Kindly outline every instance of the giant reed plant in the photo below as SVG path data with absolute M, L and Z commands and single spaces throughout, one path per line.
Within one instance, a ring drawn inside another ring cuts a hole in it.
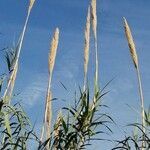
M 58 44 L 59 40 L 59 30 L 57 27 L 54 34 L 54 37 L 52 39 L 50 51 L 49 58 L 48 57 L 49 61 L 48 60 L 49 64 L 49 77 L 47 91 L 46 100 L 45 109 L 44 120 L 43 122 L 44 124 L 42 128 L 41 137 L 41 142 L 43 141 L 44 131 L 46 131 L 45 133 L 47 134 L 46 138 L 49 139 L 50 137 L 51 122 L 52 118 L 52 99 L 51 84 L 52 76 L 55 62 L 57 51 Z
M 15 54 L 11 60 L 10 62 L 9 59 L 9 55 L 7 55 L 7 64 L 10 64 L 7 66 L 11 67 L 11 69 L 9 73 L 9 77 L 8 81 L 7 86 L 3 95 L 2 99 L 4 99 L 13 92 L 13 88 L 15 83 L 15 79 L 17 74 L 18 67 L 18 63 L 20 55 L 20 54 L 22 47 L 23 42 L 25 33 L 26 31 L 27 26 L 31 11 L 34 4 L 35 0 L 30 0 L 29 7 L 28 6 L 27 16 L 25 20 L 25 25 L 24 23 L 23 31 L 22 31 L 16 47 L 14 52 Z M 11 101 L 11 98 L 10 99 Z
M 20 54 L 22 47 L 23 42 L 25 33 L 26 31 L 27 25 L 31 11 L 32 8 L 34 3 L 34 0 L 30 0 L 29 6 L 28 8 L 27 15 L 24 26 L 16 46 L 10 50 L 6 51 L 6 55 L 5 55 L 8 68 L 8 75 L 5 76 L 9 79 L 8 80 L 5 84 L 6 79 L 5 81 L 3 77 L 2 77 L 0 81 L 0 90 L 1 96 L 0 99 L 0 149 L 27 149 L 27 142 L 30 137 L 31 131 L 29 131 L 30 129 L 30 125 L 29 120 L 19 103 L 14 105 L 10 103 L 13 98 L 14 98 L 13 93 L 13 91 L 17 74 Z M 5 88 L 4 84 L 5 85 L 7 86 Z M 3 88 L 5 90 L 1 90 Z M 1 92 L 4 91 L 4 93 Z
M 54 122 L 54 127 L 51 133 L 47 139 L 45 142 L 41 142 L 38 149 L 41 149 L 49 147 L 49 149 L 56 149 L 56 150 L 60 149 L 64 149 L 68 150 L 75 149 L 75 150 L 80 149 L 85 149 L 87 145 L 90 145 L 90 141 L 92 140 L 96 140 L 94 138 L 97 134 L 104 133 L 103 128 L 104 127 L 111 132 L 111 130 L 108 125 L 108 123 L 113 122 L 113 121 L 110 116 L 105 113 L 100 113 L 99 110 L 102 106 L 101 102 L 101 98 L 106 94 L 102 93 L 98 87 L 98 67 L 97 44 L 97 22 L 96 5 L 96 1 L 91 0 L 91 6 L 92 12 L 90 12 L 90 6 L 88 9 L 86 24 L 85 31 L 85 35 L 84 58 L 84 81 L 83 90 L 84 91 L 80 90 L 80 95 L 78 98 L 79 100 L 75 102 L 74 106 L 67 107 L 63 107 L 62 109 L 64 113 L 65 114 L 59 113 L 59 114 L 55 123 Z M 95 65 L 96 67 L 95 74 L 94 93 L 94 97 L 93 95 L 91 99 L 90 97 L 90 92 L 88 87 L 87 86 L 87 80 L 88 64 L 89 58 L 90 36 L 90 30 L 91 22 L 93 23 L 93 27 L 95 43 L 95 47 L 96 61 Z M 54 66 L 55 58 L 56 54 L 57 44 L 54 44 L 57 38 L 54 36 L 51 46 L 51 52 L 52 56 L 50 60 L 50 65 L 52 61 L 52 71 Z M 51 67 L 49 64 L 50 68 L 50 74 L 52 74 Z M 47 108 L 46 106 L 45 110 L 46 112 Z M 42 138 L 43 136 L 43 131 L 42 133 Z M 53 49 L 55 49 L 54 51 L 53 53 Z M 48 115 L 51 115 L 51 111 L 50 114 Z M 50 124 L 49 127 L 50 129 Z
M 127 126 L 134 127 L 135 130 L 136 128 L 136 133 L 134 132 L 130 135 L 128 136 L 126 135 L 124 140 L 117 140 L 117 146 L 112 150 L 118 149 L 122 150 L 123 149 L 129 150 L 133 149 L 140 150 L 149 150 L 150 148 L 150 131 L 149 120 L 150 122 L 149 115 L 149 110 L 147 111 L 145 111 L 144 106 L 144 98 L 143 93 L 141 80 L 141 76 L 139 66 L 138 56 L 137 54 L 135 45 L 130 28 L 126 19 L 124 18 L 123 17 L 124 23 L 125 34 L 127 39 L 130 52 L 133 62 L 135 67 L 138 80 L 139 90 L 139 94 L 141 105 L 141 114 L 140 112 L 141 118 L 141 123 L 136 123 L 130 124 Z
M 141 77 L 139 65 L 138 57 L 135 46 L 131 31 L 129 26 L 125 18 L 124 19 L 124 24 L 125 32 L 127 39 L 131 55 L 133 60 L 137 75 L 139 88 L 139 93 L 141 104 L 141 114 L 142 126 L 142 130 L 144 134 L 146 132 L 145 129 L 145 120 L 144 105 L 144 99 L 142 86 Z M 142 145 L 143 149 L 145 145 L 144 142 L 144 137 L 145 137 L 143 133 L 143 139 Z

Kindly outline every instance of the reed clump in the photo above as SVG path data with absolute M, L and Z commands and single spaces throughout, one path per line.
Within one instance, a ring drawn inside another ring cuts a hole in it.
M 8 66 L 9 74 L 8 78 L 8 82 L 5 89 L 3 94 L 2 89 L 3 82 L 4 78 L 0 78 L 0 95 L 2 91 L 3 96 L 2 96 L 0 100 L 0 149 L 27 149 L 28 142 L 31 138 L 40 147 L 36 148 L 39 150 L 43 149 L 50 150 L 48 149 L 60 150 L 58 149 L 70 150 L 85 149 L 89 145 L 91 140 L 103 140 L 103 138 L 95 139 L 96 134 L 111 133 L 113 133 L 108 123 L 114 123 L 113 119 L 105 112 L 99 112 L 103 106 L 106 107 L 106 105 L 102 105 L 101 99 L 107 92 L 104 93 L 99 87 L 99 64 L 98 55 L 97 18 L 97 0 L 91 0 L 90 6 L 88 8 L 85 30 L 84 31 L 84 65 L 83 63 L 84 68 L 83 72 L 84 76 L 83 91 L 81 88 L 75 99 L 75 104 L 70 106 L 61 108 L 61 112 L 58 113 L 56 121 L 52 123 L 53 112 L 52 111 L 52 102 L 53 98 L 52 85 L 52 79 L 57 53 L 59 42 L 59 28 L 56 28 L 54 34 L 50 43 L 50 51 L 48 57 L 48 82 L 45 101 L 45 106 L 43 118 L 43 124 L 40 137 L 36 135 L 30 127 L 30 123 L 28 118 L 25 114 L 20 105 L 20 104 L 11 105 L 10 100 L 12 99 L 12 95 L 15 84 L 19 63 L 20 53 L 22 48 L 24 37 L 26 31 L 29 18 L 30 14 L 36 0 L 30 0 L 29 3 L 28 12 L 23 29 L 19 39 L 13 55 L 8 53 L 6 54 L 6 58 Z M 118 144 L 114 149 L 131 149 L 135 144 L 136 149 L 140 149 L 144 150 L 144 146 L 150 147 L 150 140 L 149 138 L 150 130 L 145 128 L 150 126 L 150 111 L 144 113 L 144 101 L 138 57 L 135 44 L 132 35 L 130 28 L 126 19 L 124 17 L 124 24 L 125 32 L 129 47 L 130 52 L 136 71 L 137 76 L 138 78 L 139 92 L 141 104 L 141 112 L 142 126 L 139 124 L 132 124 L 132 126 L 138 128 L 141 136 L 136 136 L 137 138 L 131 136 L 127 137 L 122 141 L 117 140 Z M 94 86 L 91 97 L 90 89 L 87 84 L 88 72 L 91 68 L 88 68 L 90 53 L 90 42 L 91 34 L 94 38 L 95 70 L 94 81 Z M 142 146 L 140 145 L 142 140 Z M 92 30 L 93 36 L 91 33 Z

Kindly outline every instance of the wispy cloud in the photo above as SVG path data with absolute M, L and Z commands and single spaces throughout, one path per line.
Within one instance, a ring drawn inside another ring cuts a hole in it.
M 34 104 L 38 103 L 39 100 L 45 95 L 46 91 L 47 82 L 46 75 L 44 74 L 39 74 L 35 76 L 34 81 L 28 84 L 21 93 L 20 96 L 21 99 L 23 99 L 23 103 L 28 106 L 32 107 Z

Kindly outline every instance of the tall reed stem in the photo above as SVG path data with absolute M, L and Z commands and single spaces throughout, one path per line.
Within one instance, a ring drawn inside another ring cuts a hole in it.
M 8 93 L 8 92 L 10 89 L 11 83 L 15 75 L 16 77 L 17 73 L 17 71 L 16 73 L 17 68 L 20 55 L 20 54 L 22 47 L 24 39 L 24 37 L 26 30 L 28 22 L 32 7 L 30 9 L 30 4 L 29 6 L 27 16 L 25 22 L 23 29 L 23 30 L 19 39 L 18 44 L 17 54 L 14 66 L 11 74 L 10 75 L 7 85 L 6 90 L 4 92 L 3 98 L 5 98 Z M 11 89 L 11 93 L 13 90 L 14 89 Z M 15 84 L 15 80 L 14 83 L 12 84 Z
M 96 87 L 95 91 L 97 94 L 98 90 L 98 79 L 99 81 L 98 76 L 98 72 L 99 68 L 98 61 L 98 50 L 97 37 L 95 40 L 95 53 L 96 57 L 95 55 L 96 59 L 96 63 L 95 61 L 96 65 L 95 78 L 95 83 L 96 84 L 95 87 L 96 85 L 95 89 Z
M 97 36 L 97 0 L 91 0 L 91 16 L 92 20 L 91 18 L 92 23 L 92 27 L 94 35 L 94 39 L 95 51 L 95 66 L 96 64 L 95 69 L 95 93 L 99 92 L 98 91 L 98 69 L 99 71 L 98 62 L 98 51 Z
M 40 140 L 41 144 L 43 141 L 44 133 L 45 127 L 46 129 L 46 139 L 50 139 L 50 131 L 51 127 L 52 111 L 52 101 L 51 103 L 52 98 L 51 87 L 51 83 L 53 72 L 54 67 L 55 63 L 56 56 L 57 50 L 59 39 L 59 30 L 60 29 L 56 28 L 54 35 L 52 39 L 50 50 L 48 61 L 49 65 L 49 77 L 48 82 L 47 93 L 46 98 L 45 109 L 43 123 L 41 134 Z M 49 149 L 49 141 L 46 146 L 46 149 Z
M 136 70 L 137 71 L 137 75 L 139 88 L 139 92 L 141 104 L 141 113 L 142 125 L 142 129 L 144 134 L 146 133 L 145 126 L 145 120 L 144 105 L 144 100 L 143 91 L 142 87 L 141 76 L 139 68 L 139 65 Z M 144 136 L 143 134 L 142 148 L 142 150 L 144 150 L 145 145 L 146 147 L 145 142 L 145 134 Z
M 136 49 L 134 41 L 132 35 L 131 31 L 126 19 L 124 18 L 123 17 L 124 21 L 124 24 L 125 32 L 129 47 L 131 56 L 135 67 L 138 80 L 139 92 L 140 99 L 141 103 L 141 113 L 142 129 L 143 133 L 142 150 L 144 150 L 145 144 L 144 139 L 145 141 L 145 137 L 144 135 L 146 131 L 145 130 L 145 120 L 144 105 L 144 99 L 142 87 L 141 78 L 140 71 L 139 67 L 138 56 L 136 52 Z

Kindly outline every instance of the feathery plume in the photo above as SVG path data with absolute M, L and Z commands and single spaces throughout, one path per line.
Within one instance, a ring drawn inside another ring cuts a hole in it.
M 42 142 L 43 140 L 44 133 L 45 127 L 46 125 L 47 139 L 50 135 L 50 128 L 52 116 L 52 104 L 51 100 L 52 96 L 51 87 L 51 82 L 53 70 L 55 62 L 55 61 L 57 50 L 59 39 L 59 30 L 60 29 L 56 28 L 54 35 L 52 39 L 50 51 L 48 59 L 49 66 L 48 70 L 49 68 L 49 77 L 47 90 L 47 94 L 45 108 L 44 118 L 43 122 L 44 124 L 42 128 L 40 141 Z
M 124 23 L 125 33 L 127 38 L 130 51 L 131 55 L 132 58 L 134 63 L 136 69 L 138 66 L 138 57 L 136 52 L 136 48 L 134 42 L 131 32 L 130 28 L 125 18 L 122 19 L 124 19 Z
M 34 4 L 35 0 L 30 0 L 28 11 L 29 14 L 30 12 L 31 11 Z
M 62 112 L 60 111 L 57 116 L 56 125 L 54 131 L 54 136 L 57 137 L 58 137 L 58 130 L 59 132 L 61 122 Z
M 92 26 L 94 34 L 95 39 L 97 39 L 97 11 L 96 6 L 97 8 L 96 4 L 96 0 L 92 0 L 91 3 L 91 14 L 92 22 Z
M 86 23 L 85 32 L 85 39 L 84 54 L 84 90 L 85 90 L 87 78 L 87 73 L 89 58 L 89 52 L 90 38 L 90 8 L 89 6 L 88 11 Z
M 95 45 L 95 93 L 97 93 L 98 89 L 98 51 L 97 36 L 97 1 L 95 0 L 91 0 L 91 15 L 92 27 L 94 35 Z
M 51 48 L 49 56 L 49 72 L 52 74 L 55 62 L 55 61 L 57 50 L 59 39 L 59 30 L 57 27 L 56 29 L 51 43 Z
M 61 123 L 62 112 L 60 111 L 57 116 L 57 119 L 55 125 L 54 134 L 55 138 L 58 138 L 59 131 Z
M 62 112 L 60 111 L 57 116 L 57 118 L 54 128 L 54 138 L 56 142 L 55 141 L 55 144 L 54 149 L 57 150 L 57 148 L 58 144 L 57 141 L 59 141 L 59 133 L 62 122 Z

